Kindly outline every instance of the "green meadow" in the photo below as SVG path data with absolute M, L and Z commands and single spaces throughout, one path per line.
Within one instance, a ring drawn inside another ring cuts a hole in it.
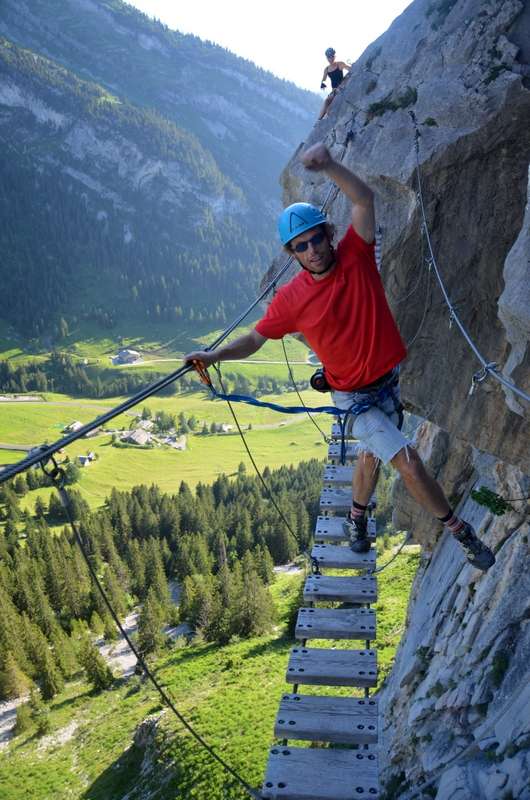
M 137 320 L 126 320 L 113 331 L 105 331 L 95 323 L 81 322 L 63 339 L 56 343 L 57 350 L 102 366 L 111 366 L 110 358 L 121 348 L 137 349 L 146 361 L 157 360 L 159 369 L 162 365 L 159 359 L 178 359 L 185 353 L 211 343 L 221 334 L 222 330 L 201 330 L 200 325 L 188 326 L 179 324 L 179 331 L 170 325 L 143 322 L 139 324 Z M 36 341 L 29 344 L 4 323 L 0 322 L 0 359 L 10 359 L 15 363 L 44 358 L 50 350 Z M 286 371 L 281 341 L 268 340 L 253 358 L 272 362 L 281 361 Z M 289 360 L 306 362 L 308 349 L 291 336 L 285 340 Z M 227 342 L 251 330 L 259 317 L 257 315 L 252 323 L 240 326 L 227 338 Z
M 200 481 L 210 483 L 221 473 L 230 474 L 236 472 L 241 462 L 253 469 L 234 424 L 229 408 L 225 402 L 211 400 L 204 391 L 179 396 L 150 398 L 145 404 L 154 413 L 162 410 L 177 415 L 184 413 L 187 419 L 194 414 L 201 423 L 226 423 L 233 426 L 233 431 L 227 434 L 188 434 L 186 451 L 178 451 L 168 446 L 141 449 L 134 446 L 119 448 L 113 446 L 110 431 L 130 428 L 137 412 L 133 411 L 121 415 L 106 426 L 107 431 L 89 439 L 80 439 L 69 446 L 62 455 L 73 459 L 92 450 L 97 456 L 97 460 L 82 470 L 78 487 L 91 507 L 101 506 L 113 486 L 123 491 L 139 483 L 158 484 L 164 492 L 176 492 L 181 480 L 193 487 Z M 322 438 L 306 415 L 289 415 L 237 403 L 235 410 L 253 455 L 260 468 L 294 464 L 313 458 L 324 458 L 327 450 Z M 122 400 L 118 398 L 102 401 L 78 400 L 62 395 L 47 394 L 45 402 L 13 402 L 0 405 L 0 443 L 28 445 L 53 442 L 62 437 L 64 427 L 75 420 L 86 423 Z M 20 505 L 32 510 L 37 496 L 48 499 L 51 489 L 40 489 L 27 494 Z M 286 405 L 300 404 L 297 395 L 293 392 L 262 398 Z M 13 463 L 25 457 L 24 452 L 0 449 L 0 464 Z M 309 391 L 302 393 L 305 403 L 320 403 L 320 395 Z M 330 429 L 331 417 L 320 414 L 319 423 L 326 432 Z

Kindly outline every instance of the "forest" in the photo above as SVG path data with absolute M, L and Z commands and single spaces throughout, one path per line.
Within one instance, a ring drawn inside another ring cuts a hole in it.
M 222 475 L 211 485 L 198 484 L 194 494 L 183 481 L 174 495 L 162 494 L 156 486 L 139 485 L 128 492 L 112 491 L 102 509 L 91 512 L 77 490 L 69 488 L 71 505 L 85 548 L 117 614 L 122 618 L 134 605 L 141 604 L 137 645 L 144 656 L 157 653 L 167 645 L 162 627 L 184 619 L 208 641 L 226 644 L 233 636 L 246 637 L 269 631 L 274 621 L 274 607 L 267 587 L 274 578 L 273 565 L 286 563 L 307 547 L 318 510 L 320 463 L 316 460 L 272 471 L 266 468 L 263 475 L 290 528 L 281 521 L 257 478 L 248 476 L 242 464 L 234 480 Z M 34 517 L 20 509 L 20 498 L 44 483 L 38 472 L 33 470 L 0 487 L 0 699 L 13 698 L 33 689 L 33 704 L 39 709 L 62 689 L 65 682 L 83 670 L 96 689 L 106 688 L 114 679 L 92 642 L 100 634 L 110 641 L 118 636 L 115 626 L 93 583 L 58 496 L 52 494 L 47 505 L 37 498 Z M 170 581 L 177 581 L 182 590 L 178 612 L 170 599 Z

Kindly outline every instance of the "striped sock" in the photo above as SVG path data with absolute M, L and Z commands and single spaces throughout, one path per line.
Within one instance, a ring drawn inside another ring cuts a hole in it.
M 459 533 L 464 527 L 464 522 L 451 510 L 447 515 L 441 518 L 438 518 L 443 524 L 446 527 L 454 534 Z
M 367 507 L 358 503 L 353 500 L 350 511 L 350 515 L 352 519 L 358 519 L 364 517 L 366 513 Z

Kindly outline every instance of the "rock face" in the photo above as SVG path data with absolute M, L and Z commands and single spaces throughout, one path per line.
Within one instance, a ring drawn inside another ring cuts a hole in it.
M 446 798 L 530 798 L 530 563 L 528 501 L 514 500 L 507 514 L 497 517 L 470 498 L 471 489 L 485 486 L 511 499 L 530 495 L 529 405 L 490 377 L 470 389 L 475 372 L 480 378 L 481 364 L 451 318 L 429 261 L 418 190 L 414 119 L 417 125 L 422 196 L 435 259 L 456 312 L 482 356 L 530 394 L 530 221 L 528 183 L 530 149 L 530 3 L 519 0 L 416 0 L 359 59 L 332 104 L 328 118 L 316 123 L 304 146 L 320 140 L 376 190 L 378 221 L 382 228 L 382 274 L 387 294 L 410 353 L 402 369 L 402 392 L 408 409 L 425 420 L 416 432 L 416 446 L 452 501 L 496 553 L 496 565 L 485 575 L 468 566 L 455 542 L 396 485 L 396 521 L 424 545 L 422 563 L 414 585 L 406 631 L 391 676 L 381 694 L 382 720 L 381 764 L 388 797 L 413 797 L 422 782 L 431 782 L 431 796 Z M 296 152 L 282 176 L 285 203 L 303 199 L 321 205 L 331 191 L 326 178 L 303 170 Z M 328 211 L 341 236 L 349 222 L 349 203 L 332 192 Z

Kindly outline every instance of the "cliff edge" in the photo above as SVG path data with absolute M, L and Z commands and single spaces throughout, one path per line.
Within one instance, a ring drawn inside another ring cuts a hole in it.
M 528 507 L 530 488 L 530 406 L 490 376 L 470 389 L 481 365 L 451 318 L 429 261 L 422 220 L 416 168 L 416 131 L 424 206 L 434 253 L 454 308 L 480 353 L 526 392 L 530 394 L 530 191 L 530 3 L 519 0 L 416 0 L 358 60 L 332 103 L 328 117 L 317 123 L 281 176 L 285 204 L 303 199 L 321 205 L 330 189 L 324 176 L 305 172 L 298 160 L 299 150 L 321 139 L 375 190 L 382 237 L 382 274 L 389 301 L 410 351 L 402 370 L 402 392 L 407 409 L 424 420 L 416 431 L 416 446 L 459 510 L 496 553 L 497 565 L 484 575 L 467 565 L 455 543 L 406 496 L 398 481 L 395 489 L 396 525 L 408 529 L 423 546 L 422 562 L 412 592 L 406 630 L 390 677 L 382 692 L 381 764 L 388 797 L 411 798 L 427 781 L 426 794 L 445 800 L 530 798 L 530 557 Z M 485 486 L 511 500 L 506 513 L 500 517 L 471 498 L 470 490 Z M 328 211 L 341 236 L 349 222 L 348 202 L 333 194 Z

